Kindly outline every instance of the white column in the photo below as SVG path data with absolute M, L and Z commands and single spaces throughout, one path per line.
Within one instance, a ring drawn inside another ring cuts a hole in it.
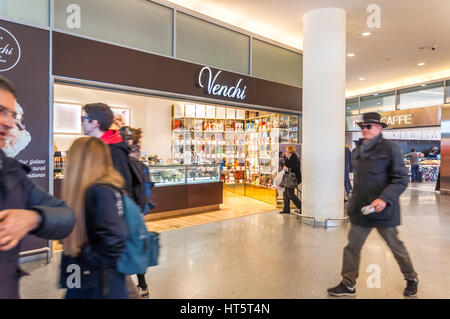
M 344 172 L 345 120 L 345 85 L 346 47 L 346 14 L 344 10 L 336 8 L 325 8 L 307 12 L 304 17 L 303 87 L 302 150 L 302 209 L 304 215 L 315 217 L 319 222 L 329 218 L 341 218 L 344 214 Z

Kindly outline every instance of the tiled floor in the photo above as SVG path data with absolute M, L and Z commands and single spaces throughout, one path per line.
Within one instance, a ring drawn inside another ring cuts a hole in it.
M 301 223 L 292 215 L 280 215 L 275 211 L 234 219 L 167 231 L 161 234 L 161 248 L 160 264 L 148 270 L 151 298 L 329 298 L 325 290 L 339 282 L 342 259 L 342 251 L 347 242 L 348 226 L 337 228 L 315 228 Z M 420 280 L 418 298 L 450 298 L 450 201 L 442 199 L 434 191 L 433 185 L 413 184 L 406 190 L 401 199 L 403 225 L 399 227 L 400 236 L 409 251 Z M 360 273 L 357 286 L 358 298 L 401 298 L 405 283 L 394 258 L 377 232 L 372 231 L 362 251 Z M 58 255 L 48 267 L 37 261 L 23 266 L 32 273 L 21 281 L 21 293 L 24 298 L 60 298 L 64 292 L 57 289 Z M 378 265 L 381 273 L 381 288 L 369 288 L 367 282 L 371 273 L 367 271 L 369 265 Z

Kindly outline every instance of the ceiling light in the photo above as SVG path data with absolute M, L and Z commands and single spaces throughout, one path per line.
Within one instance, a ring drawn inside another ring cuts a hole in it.
M 363 77 L 359 78 L 360 81 L 364 81 L 365 79 L 366 78 L 361 78 Z
M 371 32 L 366 32 L 362 33 L 362 36 L 370 36 L 371 34 Z
M 356 55 L 353 53 L 348 53 L 347 56 L 349 57 L 353 57 Z
M 420 66 L 424 66 L 426 64 L 423 62 L 421 62 L 416 65 Z
M 428 86 L 425 84 L 420 85 L 423 87 L 424 87 Z
M 377 93 L 372 95 L 377 96 L 380 94 Z

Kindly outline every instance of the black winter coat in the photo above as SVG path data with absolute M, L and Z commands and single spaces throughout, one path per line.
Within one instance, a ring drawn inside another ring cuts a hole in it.
M 14 159 L 6 157 L 4 153 L 0 149 L 0 160 L 1 164 L 0 177 L 0 210 L 11 209 L 28 209 L 37 211 L 42 218 L 41 224 L 34 230 L 30 234 L 46 239 L 52 239 L 54 240 L 66 238 L 71 232 L 75 224 L 75 217 L 72 210 L 67 206 L 65 202 L 50 195 L 33 182 L 26 176 L 29 170 Z M 0 299 L 9 298 L 19 298 L 19 279 L 24 272 L 20 270 L 18 264 L 20 248 L 20 242 L 19 245 L 6 252 L 0 251 Z
M 125 189 L 128 195 L 132 197 L 133 191 L 133 177 L 130 166 L 129 161 L 129 154 L 130 150 L 129 145 L 125 142 L 121 142 L 114 144 L 107 144 L 109 145 L 114 168 L 121 174 L 125 181 Z
M 92 288 L 101 284 L 108 272 L 115 272 L 118 260 L 125 248 L 125 243 L 127 232 L 126 224 L 123 216 L 120 216 L 114 191 L 112 186 L 107 186 L 103 184 L 99 184 L 91 187 L 86 191 L 85 207 L 86 221 L 86 229 L 88 237 L 88 244 L 83 246 L 80 254 L 76 257 L 63 255 L 61 262 L 60 285 L 63 288 L 67 288 L 67 279 L 74 271 L 67 267 L 72 264 L 80 265 L 81 271 L 81 288 Z
M 297 180 L 298 184 L 300 184 L 302 180 L 301 178 L 300 165 L 300 161 L 297 155 L 295 153 L 291 155 L 289 159 L 287 157 L 285 160 L 284 165 L 289 168 L 289 171 L 295 173 Z
M 354 182 L 353 193 L 348 206 L 348 215 L 352 223 L 358 225 L 372 227 L 394 227 L 400 225 L 400 216 L 399 197 L 407 187 L 408 183 L 408 177 L 404 162 L 402 151 L 396 144 L 383 138 L 381 134 L 373 140 L 373 143 L 365 150 L 364 155 L 359 154 L 362 143 L 361 139 L 357 147 L 352 153 L 354 173 Z M 384 200 L 387 204 L 386 208 L 380 212 L 367 215 L 362 215 L 361 208 L 368 205 L 377 198 Z

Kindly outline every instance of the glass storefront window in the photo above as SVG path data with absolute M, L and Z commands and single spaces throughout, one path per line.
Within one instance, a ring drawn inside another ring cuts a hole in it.
M 402 109 L 416 108 L 428 106 L 441 105 L 443 104 L 444 98 L 443 82 L 435 82 L 437 83 L 425 84 L 411 88 L 403 89 L 398 91 L 399 97 L 399 108 Z
M 359 114 L 359 111 L 358 98 L 353 98 L 351 99 L 347 99 L 346 102 L 346 115 L 348 116 L 355 115 Z
M 450 80 L 447 80 L 446 83 L 446 103 L 450 103 Z
M 281 83 L 302 87 L 302 55 L 298 53 L 255 39 L 252 40 L 252 75 L 258 77 Z
M 65 31 L 72 32 L 102 40 L 165 55 L 172 55 L 173 10 L 164 6 L 144 0 L 64 0 L 58 0 L 54 2 L 55 4 L 55 28 Z
M 31 24 L 49 27 L 49 0 L 0 0 L 0 15 L 5 17 L 17 20 L 24 23 Z
M 189 15 L 178 12 L 176 22 L 176 57 L 182 59 L 199 63 L 231 71 L 247 74 L 249 73 L 249 52 L 250 40 L 248 36 L 233 31 L 200 19 Z
M 361 114 L 369 112 L 386 112 L 395 110 L 395 90 L 390 92 L 375 94 L 369 96 L 365 96 L 360 98 L 360 112 Z

